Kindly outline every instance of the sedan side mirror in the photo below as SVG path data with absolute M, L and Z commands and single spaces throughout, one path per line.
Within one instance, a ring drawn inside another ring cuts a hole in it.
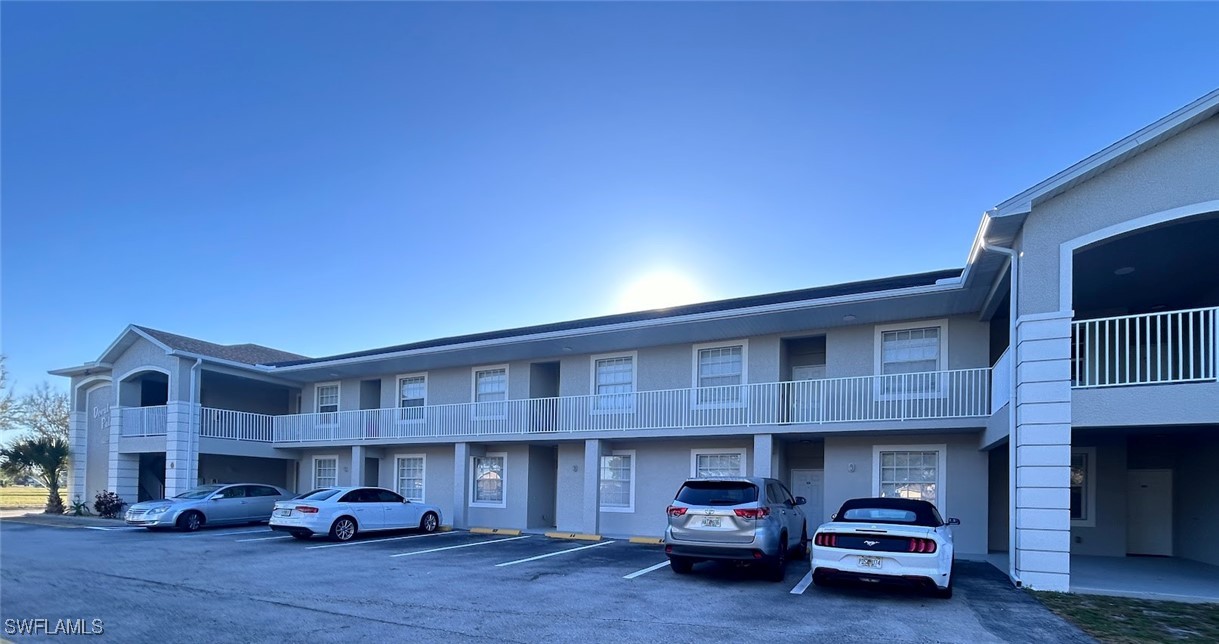
M 960 519 L 958 518 L 953 518 L 949 517 L 947 521 L 947 525 L 960 525 L 961 523 Z
M 795 496 L 795 505 L 800 506 L 800 505 L 804 505 L 808 502 L 806 498 L 801 496 L 797 496 L 796 498 Z

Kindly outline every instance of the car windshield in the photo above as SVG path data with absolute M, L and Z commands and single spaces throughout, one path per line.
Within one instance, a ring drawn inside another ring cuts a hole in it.
M 754 484 L 743 481 L 687 481 L 677 494 L 676 500 L 689 505 L 716 506 L 736 505 L 755 502 L 758 498 L 758 488 Z
M 841 520 L 850 521 L 897 523 L 914 523 L 918 520 L 915 512 L 906 510 L 883 508 L 856 508 L 847 510 Z
M 173 498 L 181 499 L 196 500 L 206 498 L 224 486 L 219 485 L 207 485 L 194 488 L 176 496 Z
M 314 501 L 326 500 L 338 494 L 339 490 L 333 489 L 317 489 L 296 497 L 297 500 L 316 500 Z

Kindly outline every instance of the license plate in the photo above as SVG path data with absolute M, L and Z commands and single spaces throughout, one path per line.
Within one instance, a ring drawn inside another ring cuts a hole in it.
M 721 527 L 721 517 L 704 517 L 702 520 L 702 527 L 712 527 L 717 528 Z
M 862 556 L 858 558 L 858 565 L 861 567 L 879 569 L 882 567 L 882 560 L 878 557 L 866 557 Z
M 276 509 L 275 512 L 275 516 L 284 517 L 290 516 L 292 510 L 288 509 Z

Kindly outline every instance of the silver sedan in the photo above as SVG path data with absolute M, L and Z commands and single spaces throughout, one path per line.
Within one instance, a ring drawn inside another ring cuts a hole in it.
M 270 485 L 241 483 L 237 484 L 214 484 L 197 487 L 172 498 L 139 502 L 133 505 L 125 512 L 124 519 L 128 525 L 145 527 L 149 529 L 176 528 L 186 531 L 195 531 L 205 525 L 256 523 L 269 521 L 275 502 L 292 498 L 293 494 L 282 488 Z

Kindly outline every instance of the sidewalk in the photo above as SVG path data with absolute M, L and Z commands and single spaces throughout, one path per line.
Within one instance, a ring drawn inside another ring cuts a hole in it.
M 47 515 L 36 509 L 9 509 L 0 511 L 0 521 L 5 522 L 72 528 L 99 527 L 122 527 L 126 525 L 119 519 L 104 519 L 93 516 L 81 517 L 65 515 Z

